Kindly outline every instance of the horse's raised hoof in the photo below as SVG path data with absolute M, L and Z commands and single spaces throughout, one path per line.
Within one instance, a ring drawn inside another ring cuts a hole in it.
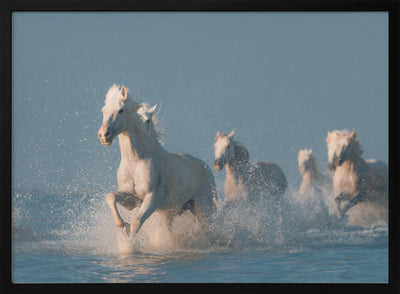
M 129 224 L 125 222 L 124 222 L 121 228 L 123 234 L 128 237 L 130 236 L 130 224 Z

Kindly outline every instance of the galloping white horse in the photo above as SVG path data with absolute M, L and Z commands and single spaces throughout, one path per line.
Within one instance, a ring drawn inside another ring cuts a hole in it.
M 203 224 L 216 209 L 216 191 L 214 178 L 211 169 L 202 161 L 187 154 L 176 154 L 167 152 L 158 141 L 159 134 L 157 130 L 156 119 L 152 117 L 157 105 L 150 108 L 148 104 L 140 104 L 128 98 L 128 91 L 125 86 L 119 87 L 114 84 L 108 91 L 103 109 L 103 122 L 97 135 L 104 146 L 109 146 L 118 135 L 121 154 L 121 160 L 117 175 L 118 191 L 107 193 L 106 200 L 111 210 L 117 227 L 121 227 L 128 236 L 131 232 L 136 235 L 145 221 L 156 209 L 168 210 L 170 216 L 175 215 L 185 209 L 190 209 Z M 135 206 L 140 206 L 138 213 L 130 224 L 123 221 L 117 209 L 116 202 L 131 211 Z
M 269 162 L 249 162 L 249 154 L 247 149 L 243 145 L 233 140 L 234 130 L 229 134 L 217 133 L 214 144 L 215 156 L 214 166 L 216 170 L 221 170 L 225 165 L 226 169 L 226 177 L 224 185 L 225 199 L 226 202 L 234 200 L 243 199 L 253 200 L 262 193 L 279 197 L 285 193 L 287 186 L 287 180 L 282 170 L 276 164 Z
M 361 157 L 362 153 L 361 144 L 357 135 L 356 131 L 350 132 L 346 130 L 339 131 L 335 130 L 328 133 L 326 140 L 328 149 L 328 166 L 330 170 L 334 171 L 333 182 L 333 192 L 339 214 L 342 218 L 354 205 L 361 203 L 368 203 L 381 208 L 385 211 L 384 218 L 387 218 L 388 194 L 388 169 L 386 164 L 372 160 L 366 161 Z
M 317 166 L 316 160 L 312 153 L 312 149 L 304 149 L 298 151 L 298 165 L 299 171 L 302 176 L 302 181 L 298 191 L 300 195 L 305 195 L 312 194 L 315 192 L 326 195 L 331 185 L 331 181 L 328 176 L 320 172 Z

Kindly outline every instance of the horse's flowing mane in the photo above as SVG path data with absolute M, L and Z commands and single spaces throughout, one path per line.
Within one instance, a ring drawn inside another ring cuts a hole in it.
M 121 99 L 121 100 L 126 101 L 121 93 L 121 86 L 114 83 L 109 89 L 106 95 L 106 97 L 104 103 L 106 104 L 112 99 L 116 98 Z
M 163 144 L 164 132 L 164 128 L 161 124 L 164 118 L 160 117 L 160 113 L 161 107 L 158 107 L 157 111 L 153 113 L 152 114 L 151 118 L 152 116 L 151 122 L 153 126 L 154 131 L 157 138 L 160 143 Z M 143 107 L 146 111 L 147 110 L 151 108 L 150 104 L 146 103 L 141 103 L 140 102 L 139 107 Z
M 233 141 L 232 143 L 234 144 L 235 150 L 235 158 L 236 158 L 240 161 L 248 161 L 249 159 L 249 153 L 247 148 L 241 143 L 237 141 Z
M 363 152 L 362 148 L 361 143 L 355 130 L 351 132 L 345 129 L 343 130 L 336 130 L 329 132 L 327 136 L 326 141 L 328 145 L 328 157 L 331 161 L 336 152 L 341 149 L 345 145 L 349 146 L 351 143 L 351 151 L 359 156 L 361 156 Z
M 353 150 L 356 153 L 360 156 L 363 154 L 363 150 L 361 144 L 361 143 L 356 133 L 355 136 L 353 134 L 349 139 L 349 145 L 351 141 L 352 142 Z

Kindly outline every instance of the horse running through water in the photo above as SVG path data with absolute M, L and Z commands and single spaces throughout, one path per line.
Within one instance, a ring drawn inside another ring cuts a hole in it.
M 329 188 L 331 185 L 331 181 L 328 176 L 320 172 L 317 166 L 316 158 L 312 154 L 312 149 L 304 149 L 298 151 L 298 164 L 299 172 L 302 176 L 302 181 L 298 190 L 299 195 L 305 195 L 312 194 L 315 192 L 325 195 L 328 194 Z
M 249 153 L 247 149 L 238 142 L 233 140 L 234 134 L 234 130 L 229 134 L 217 133 L 214 144 L 215 156 L 214 166 L 216 170 L 221 170 L 225 165 L 226 169 L 226 177 L 224 185 L 225 199 L 226 203 L 233 200 L 255 200 L 261 194 L 265 194 L 272 196 L 280 197 L 285 193 L 287 186 L 287 180 L 282 170 L 276 164 L 269 162 L 249 162 Z
M 336 206 L 331 196 L 332 188 L 332 181 L 331 176 L 320 172 L 318 168 L 316 159 L 312 154 L 312 149 L 304 149 L 298 151 L 298 169 L 302 177 L 302 181 L 299 187 L 298 192 L 299 198 L 297 198 L 300 202 L 304 211 L 310 220 L 318 218 L 318 215 L 326 209 L 329 214 L 332 215 L 336 214 Z
M 368 203 L 383 208 L 387 218 L 388 196 L 388 170 L 387 165 L 380 161 L 372 160 L 365 161 L 361 156 L 362 152 L 361 144 L 356 131 L 350 132 L 346 130 L 339 131 L 335 130 L 328 133 L 326 140 L 328 149 L 328 166 L 331 171 L 334 171 L 333 180 L 333 192 L 339 214 L 342 217 L 354 206 L 360 203 Z
M 156 106 L 151 107 L 145 103 L 140 104 L 128 98 L 128 90 L 125 86 L 119 87 L 114 84 L 107 92 L 104 106 L 102 110 L 103 114 L 103 122 L 98 132 L 98 136 L 102 145 L 108 146 L 112 144 L 114 138 L 118 136 L 121 155 L 121 159 L 117 174 L 118 191 L 111 192 L 106 195 L 106 200 L 112 212 L 117 227 L 121 227 L 127 235 L 131 233 L 136 234 L 149 216 L 157 209 L 168 211 L 169 216 L 173 216 L 188 208 L 203 225 L 216 209 L 216 192 L 215 181 L 211 169 L 202 161 L 190 155 L 169 153 L 162 146 L 159 141 L 160 134 L 157 127 L 157 120 L 155 112 Z M 131 224 L 126 223 L 119 214 L 116 204 L 117 203 L 130 210 L 140 205 L 137 216 L 133 218 Z

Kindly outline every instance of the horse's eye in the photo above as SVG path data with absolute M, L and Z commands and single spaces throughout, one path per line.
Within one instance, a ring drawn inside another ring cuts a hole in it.
M 121 109 L 120 108 L 119 113 L 122 113 L 123 111 L 123 109 Z

